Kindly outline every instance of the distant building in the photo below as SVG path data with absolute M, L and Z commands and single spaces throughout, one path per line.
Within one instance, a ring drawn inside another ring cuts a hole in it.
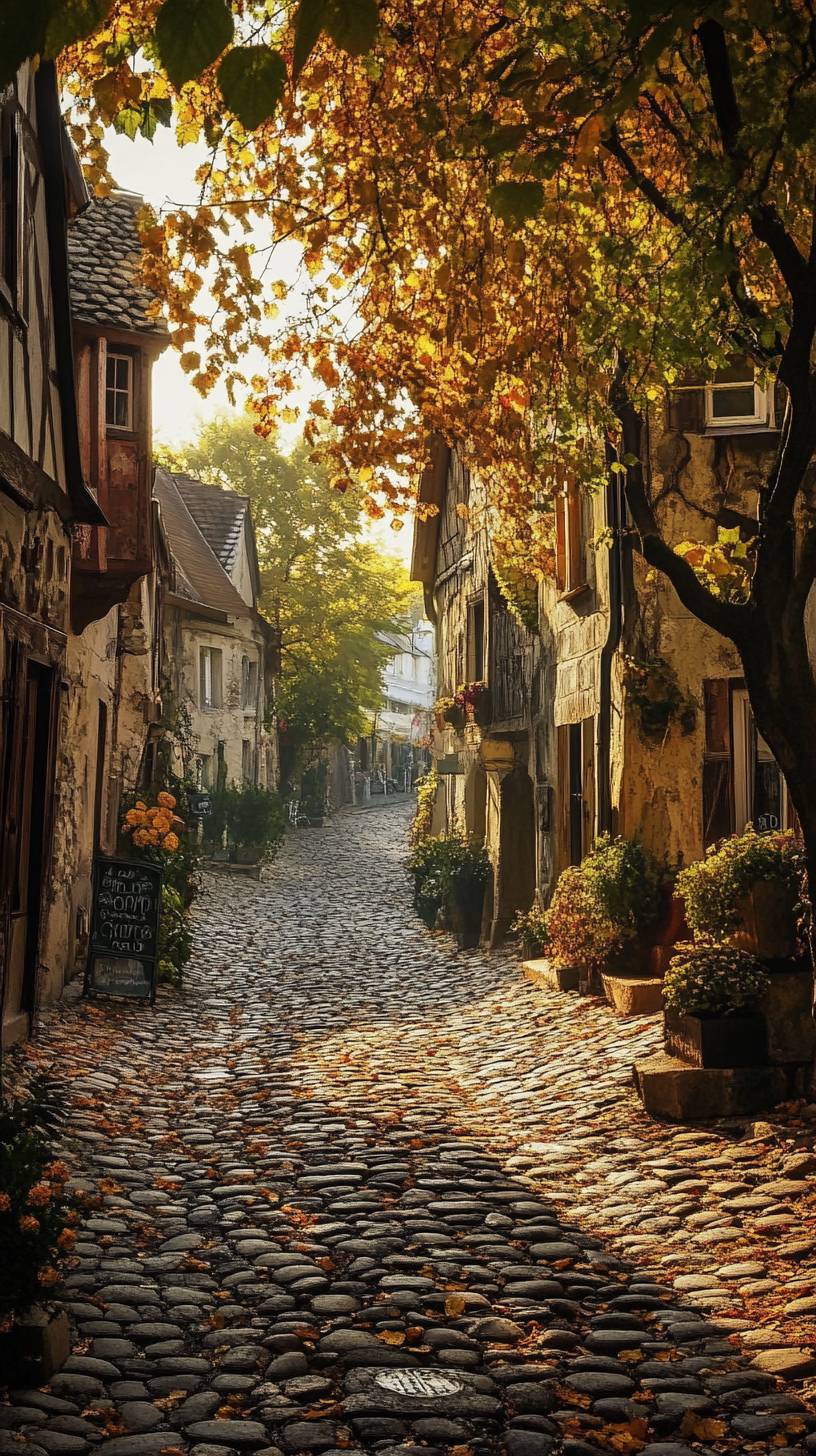
M 381 792 L 385 783 L 401 790 L 409 788 L 428 765 L 432 710 L 435 697 L 435 680 L 434 629 L 430 622 L 422 617 L 407 633 L 388 635 L 382 639 L 395 649 L 383 673 L 383 705 L 372 718 L 370 733 L 359 740 L 356 757 L 358 796 Z
M 258 613 L 260 578 L 248 498 L 207 484 L 186 475 L 157 469 L 154 490 L 172 559 L 172 575 L 164 612 L 164 646 L 168 688 L 174 700 L 188 711 L 194 746 L 196 778 L 203 789 L 242 784 L 275 788 L 279 779 L 276 731 L 266 725 L 273 698 L 274 646 L 271 627 Z

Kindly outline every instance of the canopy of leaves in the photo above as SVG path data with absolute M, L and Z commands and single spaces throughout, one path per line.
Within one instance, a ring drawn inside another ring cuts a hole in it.
M 600 0 L 581 5 L 384 0 L 377 19 L 372 0 L 305 1 L 295 8 L 236 4 L 235 43 L 267 46 L 287 66 L 290 79 L 273 114 L 250 131 L 266 108 L 254 97 L 253 76 L 269 71 L 269 101 L 278 101 L 280 70 L 214 60 L 185 85 L 161 39 L 160 17 L 195 0 L 117 0 L 101 30 L 62 59 L 77 126 L 89 125 L 98 148 L 102 125 L 172 97 L 178 141 L 206 140 L 211 155 L 200 171 L 200 206 L 168 210 L 145 224 L 152 283 L 167 296 L 183 363 L 203 391 L 221 376 L 252 387 L 260 426 L 272 430 L 301 366 L 332 394 L 315 400 L 305 418 L 305 439 L 324 452 L 332 484 L 366 479 L 372 512 L 405 507 L 426 459 L 430 433 L 458 440 L 488 481 L 509 555 L 545 567 L 551 526 L 541 505 L 573 475 L 593 485 L 602 471 L 610 380 L 617 360 L 626 355 L 630 396 L 641 405 L 687 373 L 707 377 L 737 350 L 773 368 L 790 323 L 790 291 L 810 258 L 816 109 L 816 48 L 811 11 L 805 1 L 738 0 L 716 21 L 692 0 L 664 7 Z M 255 221 L 301 243 L 308 285 L 304 315 L 276 330 L 273 315 L 288 286 L 274 275 L 274 247 L 261 258 L 243 229 Z M 246 343 L 260 343 L 270 364 L 268 376 L 247 382 L 241 371 Z M 219 63 L 243 101 L 224 112 Z M 198 298 L 207 264 L 212 268 L 212 300 Z M 327 415 L 334 429 L 320 446 L 316 431 Z
M 384 638 L 404 630 L 416 594 L 401 563 L 365 538 L 359 490 L 343 493 L 329 489 L 325 470 L 310 460 L 310 451 L 302 442 L 286 457 L 271 438 L 259 437 L 248 417 L 219 418 L 204 426 L 195 444 L 171 456 L 170 467 L 183 468 L 207 482 L 249 496 L 254 521 L 262 586 L 261 610 L 280 632 L 282 663 L 277 715 L 286 725 L 286 737 L 300 745 L 315 745 L 330 737 L 346 740 L 365 730 L 366 714 L 382 706 L 381 670 L 396 649 Z

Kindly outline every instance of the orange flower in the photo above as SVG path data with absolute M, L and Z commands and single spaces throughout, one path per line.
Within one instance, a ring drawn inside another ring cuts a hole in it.
M 39 1220 L 32 1215 L 23 1215 L 19 1220 L 19 1228 L 24 1233 L 37 1233 L 40 1229 L 40 1225 Z
M 27 1203 L 32 1206 L 44 1206 L 50 1202 L 52 1197 L 52 1192 L 48 1185 L 43 1183 L 32 1185 L 27 1198 Z
M 0 1212 L 8 1212 L 11 1207 L 11 1201 L 9 1195 L 3 1192 L 4 1193 L 0 1193 Z
M 177 850 L 180 842 L 178 837 L 173 831 L 165 834 L 162 846 L 165 850 L 173 851 Z
M 57 1244 L 60 1249 L 69 1249 L 73 1247 L 76 1242 L 77 1236 L 75 1232 L 69 1228 L 65 1228 L 59 1235 L 57 1239 Z
M 158 833 L 165 834 L 171 829 L 171 819 L 169 815 L 165 814 L 157 814 L 153 821 L 153 827 Z
M 145 831 L 147 838 L 147 843 L 153 846 L 157 846 L 160 841 L 160 836 L 158 832 L 154 827 L 149 830 Z
M 145 810 L 135 808 L 128 811 L 125 816 L 125 821 L 126 825 L 134 826 L 143 825 L 145 822 Z
M 47 1266 L 38 1271 L 37 1278 L 39 1283 L 46 1286 L 54 1285 L 60 1280 L 59 1272 L 51 1266 Z
M 166 791 L 160 791 L 157 796 L 157 803 L 162 806 L 172 810 L 176 807 L 177 800 L 173 795 Z
M 147 804 L 143 801 L 136 801 L 135 808 L 143 811 L 147 809 Z
M 46 1166 L 44 1170 L 44 1175 L 49 1178 L 58 1182 L 66 1182 L 70 1175 L 70 1171 L 67 1165 L 61 1160 L 55 1160 Z
M 141 828 L 135 831 L 133 835 L 133 843 L 140 847 L 147 845 L 151 842 L 150 837 L 151 831 Z

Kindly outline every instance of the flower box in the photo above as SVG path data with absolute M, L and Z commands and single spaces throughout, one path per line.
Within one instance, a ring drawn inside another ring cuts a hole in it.
M 739 903 L 740 923 L 729 938 L 731 943 L 765 961 L 791 957 L 795 941 L 795 914 L 793 901 L 788 887 L 779 880 L 766 879 L 757 881 Z
M 667 1053 L 693 1066 L 711 1068 L 757 1067 L 767 1062 L 767 1030 L 764 1018 L 759 1013 L 705 1017 L 682 1014 L 668 1007 L 664 1014 L 664 1040 Z

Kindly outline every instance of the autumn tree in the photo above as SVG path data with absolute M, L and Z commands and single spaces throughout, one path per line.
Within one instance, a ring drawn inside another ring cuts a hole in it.
M 738 0 L 713 12 L 694 3 L 493 3 L 384 0 L 377 19 L 372 6 L 315 0 L 274 11 L 242 4 L 237 33 L 220 0 L 118 0 L 95 35 L 62 57 L 76 129 L 98 147 L 103 123 L 129 128 L 172 118 L 181 142 L 205 137 L 211 154 L 199 174 L 201 206 L 148 219 L 145 233 L 153 281 L 167 294 L 184 365 L 204 390 L 219 376 L 251 386 L 259 426 L 271 429 L 299 366 L 306 366 L 332 394 L 315 400 L 304 423 L 308 440 L 328 415 L 330 480 L 341 487 L 367 471 L 372 511 L 405 504 L 434 432 L 455 441 L 486 480 L 498 530 L 530 571 L 547 569 L 548 499 L 570 476 L 596 486 L 605 450 L 618 456 L 636 545 L 670 579 L 686 607 L 737 646 L 758 725 L 785 773 L 807 842 L 812 881 L 816 881 L 816 780 L 809 740 L 816 698 L 804 619 L 816 569 L 810 477 L 816 434 L 813 357 L 816 316 L 814 18 L 806 0 Z M 730 570 L 726 594 L 662 533 L 643 467 L 643 419 L 685 375 L 709 379 L 737 353 L 778 385 L 785 405 L 775 455 L 757 493 L 756 522 L 741 583 Z M 286 286 L 274 276 L 274 248 L 260 259 L 242 228 L 255 221 L 301 243 L 310 285 L 303 314 L 277 330 L 269 309 Z M 181 70 L 166 41 L 183 2 L 194 11 L 207 44 L 192 46 Z M 253 114 L 228 82 L 270 72 L 277 74 L 274 116 L 258 103 Z M 241 364 L 247 342 L 260 342 L 269 360 L 268 377 L 243 382 Z M 211 267 L 211 296 L 199 291 L 205 264 Z M 227 62 L 247 43 L 260 50 Z
M 273 439 L 259 437 L 247 416 L 216 418 L 202 428 L 195 443 L 164 455 L 170 468 L 184 469 L 206 482 L 247 496 L 251 503 L 261 580 L 261 611 L 276 628 L 281 644 L 281 670 L 277 707 L 279 719 L 285 724 L 284 742 L 292 749 L 311 749 L 331 738 L 345 742 L 365 731 L 367 716 L 382 706 L 382 670 L 395 649 L 384 638 L 404 630 L 416 594 L 401 563 L 366 537 L 359 490 L 340 493 L 329 489 L 325 471 L 309 459 L 310 452 L 301 441 L 287 456 Z

